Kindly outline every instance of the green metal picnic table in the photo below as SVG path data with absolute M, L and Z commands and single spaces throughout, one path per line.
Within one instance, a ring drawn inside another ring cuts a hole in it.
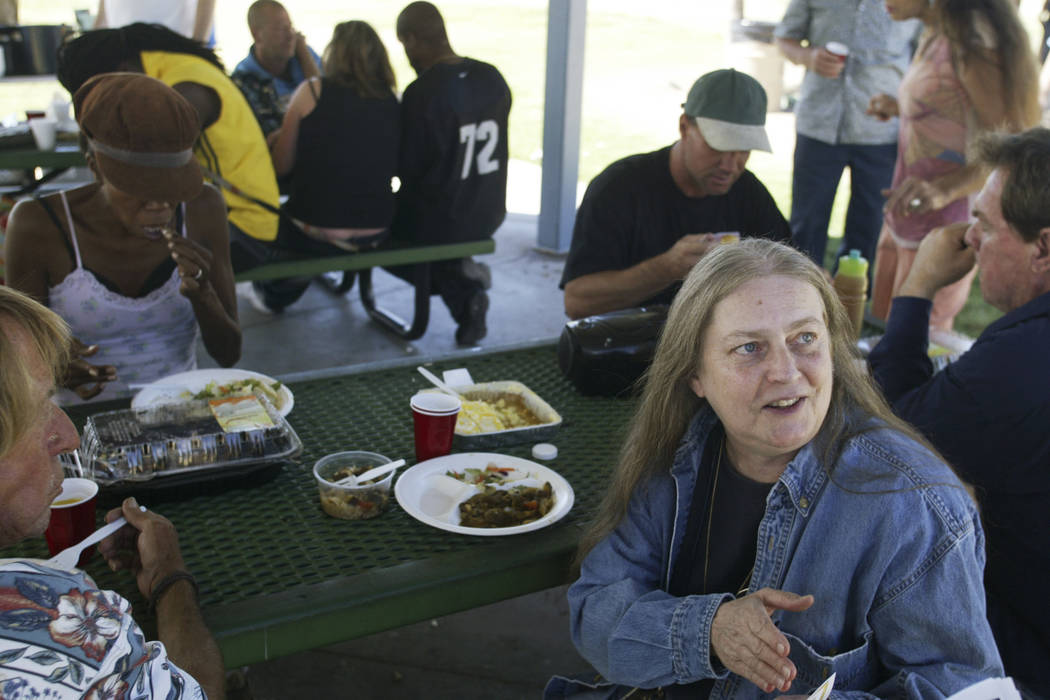
M 559 585 L 569 580 L 571 560 L 584 525 L 594 513 L 603 492 L 633 405 L 633 400 L 581 396 L 559 372 L 554 344 L 504 350 L 474 352 L 427 364 L 433 372 L 466 366 L 476 381 L 520 380 L 558 410 L 564 421 L 553 441 L 560 455 L 548 465 L 571 482 L 576 502 L 567 517 L 544 529 L 514 536 L 476 537 L 451 533 L 422 524 L 403 511 L 392 497 L 384 514 L 365 521 L 340 521 L 323 514 L 311 470 L 315 460 L 330 452 L 360 448 L 415 463 L 409 397 L 429 385 L 414 369 L 419 360 L 379 367 L 354 367 L 288 376 L 295 404 L 289 420 L 303 441 L 304 453 L 266 478 L 247 477 L 233 486 L 200 485 L 199 493 L 164 498 L 144 491 L 137 498 L 175 522 L 187 564 L 199 579 L 202 611 L 231 668 L 342 641 Z M 110 572 L 97 555 L 86 567 L 101 587 L 116 590 L 131 600 L 138 616 L 147 609 L 130 576 Z M 43 537 L 0 551 L 0 556 L 47 556 Z M 500 448 L 501 453 L 530 459 L 531 443 Z M 93 408 L 70 410 L 79 425 Z

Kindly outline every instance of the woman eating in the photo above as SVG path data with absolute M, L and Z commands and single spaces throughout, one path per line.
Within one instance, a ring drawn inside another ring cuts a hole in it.
M 116 397 L 129 392 L 129 384 L 150 382 L 170 374 L 195 369 L 197 337 L 220 366 L 231 366 L 239 359 L 241 347 L 223 197 L 214 187 L 206 186 L 192 149 L 201 128 L 196 111 L 184 98 L 160 81 L 138 73 L 110 73 L 89 80 L 74 95 L 75 114 L 85 142 L 85 158 L 97 181 L 90 184 L 19 203 L 11 212 L 6 240 L 8 284 L 48 305 L 72 327 L 76 349 L 63 385 L 77 393 L 63 396 L 63 400 Z
M 611 687 L 605 697 L 621 697 L 625 686 L 643 690 L 632 697 L 764 697 L 772 693 L 809 694 L 834 672 L 836 690 L 851 696 L 943 697 L 986 677 L 1002 675 L 1001 663 L 986 619 L 982 580 L 984 538 L 975 505 L 953 472 L 911 428 L 894 417 L 854 357 L 846 314 L 820 269 L 796 250 L 764 239 L 749 239 L 711 252 L 694 267 L 674 301 L 606 498 L 580 549 L 581 575 L 568 592 L 573 640 Z M 548 688 L 550 696 L 568 692 L 556 678 Z

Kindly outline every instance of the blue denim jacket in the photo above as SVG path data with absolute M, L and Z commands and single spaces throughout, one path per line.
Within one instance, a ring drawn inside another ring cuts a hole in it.
M 799 671 L 790 693 L 810 693 L 833 671 L 837 697 L 944 697 L 984 678 L 1003 675 L 1001 662 L 986 617 L 982 575 L 985 558 L 983 533 L 975 506 L 952 472 L 919 444 L 899 433 L 878 425 L 849 441 L 829 478 L 812 444 L 801 450 L 771 489 L 757 536 L 758 545 L 751 590 L 768 587 L 815 596 L 813 607 L 802 613 L 775 612 L 772 618 L 791 643 L 790 657 Z M 637 491 L 621 524 L 586 556 L 579 579 L 568 591 L 573 639 L 578 649 L 605 678 L 615 683 L 648 688 L 718 678 L 710 698 L 773 698 L 710 659 L 710 629 L 716 610 L 731 594 L 672 596 L 665 591 L 683 539 L 706 437 L 718 419 L 706 408 L 693 419 L 669 473 L 659 475 Z

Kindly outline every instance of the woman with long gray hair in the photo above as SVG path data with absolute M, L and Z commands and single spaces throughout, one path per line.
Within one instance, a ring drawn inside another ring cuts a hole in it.
M 606 499 L 580 550 L 581 575 L 569 592 L 573 642 L 613 687 L 607 697 L 620 697 L 624 686 L 663 690 L 663 696 L 758 698 L 777 692 L 810 693 L 834 672 L 836 689 L 880 696 L 943 697 L 986 677 L 1002 675 L 1001 663 L 987 622 L 982 588 L 983 534 L 974 503 L 950 468 L 912 429 L 894 417 L 856 359 L 846 314 L 822 272 L 800 252 L 769 240 L 751 239 L 712 251 L 690 272 L 672 307 Z M 563 693 L 556 679 L 547 690 Z

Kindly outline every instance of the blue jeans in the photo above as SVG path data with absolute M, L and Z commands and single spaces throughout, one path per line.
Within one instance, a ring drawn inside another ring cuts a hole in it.
M 790 222 L 794 244 L 820 266 L 824 264 L 828 227 L 837 187 L 844 168 L 850 168 L 850 198 L 846 215 L 843 243 L 835 259 L 857 248 L 869 262 L 869 274 L 874 265 L 875 247 L 882 224 L 882 209 L 885 199 L 880 192 L 890 186 L 896 160 L 897 144 L 873 145 L 830 144 L 798 134 L 794 156 L 792 206 Z

